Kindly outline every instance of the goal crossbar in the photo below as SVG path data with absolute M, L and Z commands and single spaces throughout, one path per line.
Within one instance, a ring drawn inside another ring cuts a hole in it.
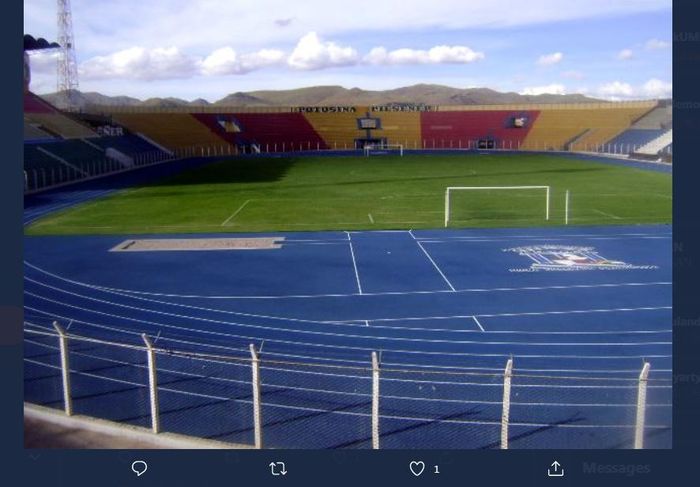
M 545 219 L 550 220 L 550 186 L 460 186 L 458 187 L 447 187 L 445 193 L 445 211 L 444 226 L 447 227 L 450 220 L 450 211 L 451 207 L 450 202 L 450 194 L 452 191 L 465 190 L 545 190 L 546 194 L 545 203 Z

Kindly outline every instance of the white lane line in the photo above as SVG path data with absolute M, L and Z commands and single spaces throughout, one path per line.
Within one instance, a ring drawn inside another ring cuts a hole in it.
M 326 336 L 364 340 L 379 340 L 389 342 L 399 342 L 462 345 L 501 346 L 544 347 L 591 347 L 614 346 L 624 347 L 665 346 L 673 345 L 671 341 L 627 342 L 524 342 L 467 340 L 429 339 L 400 337 L 356 335 L 292 329 L 270 328 L 268 330 L 292 334 Z M 180 325 L 169 325 L 165 323 L 133 318 L 124 315 L 105 312 L 56 300 L 30 292 L 24 293 L 34 298 L 54 304 L 64 308 L 70 308 L 82 312 L 109 317 L 119 320 L 126 320 L 141 324 L 171 328 L 183 331 L 196 331 L 196 328 L 184 327 Z M 216 320 L 195 316 L 179 315 L 175 313 L 162 312 L 113 303 L 108 303 L 116 307 L 122 307 L 138 311 L 144 311 L 161 316 L 169 316 L 182 320 L 186 319 L 192 321 L 221 324 L 233 327 L 260 329 L 260 326 Z M 207 331 L 206 334 L 231 337 L 241 339 L 252 339 L 241 335 L 220 332 Z M 320 344 L 276 339 L 274 341 L 278 343 L 325 346 Z M 385 351 L 394 351 L 385 347 Z M 198 331 L 205 334 L 204 330 Z M 80 323 L 79 320 L 71 320 Z
M 609 213 L 593 208 L 592 210 L 597 213 L 603 216 L 618 220 L 621 220 L 622 218 L 613 214 Z
M 620 355 L 601 355 L 559 354 L 526 354 L 520 353 L 516 355 L 508 353 L 491 353 L 459 352 L 416 350 L 388 349 L 384 351 L 400 354 L 415 355 L 437 355 L 442 357 L 446 356 L 495 357 L 501 358 L 505 357 L 530 358 L 600 360 L 614 360 L 637 361 L 641 359 L 672 358 L 671 354 L 655 354 L 633 355 L 628 354 Z M 303 342 L 275 339 L 274 342 L 284 344 L 296 345 L 313 348 L 348 350 L 354 350 L 366 352 L 376 350 L 376 347 L 342 346 L 311 342 Z M 192 332 L 196 331 L 206 335 L 216 335 L 229 337 L 251 339 L 249 337 L 199 329 L 187 328 L 168 324 L 137 320 L 126 316 L 117 317 L 122 320 L 148 324 Z M 100 329 L 107 329 L 114 331 L 125 332 L 124 328 L 116 328 L 59 314 L 25 306 L 26 309 L 51 316 L 53 319 L 68 320 Z M 53 300 L 48 300 L 64 306 L 75 308 L 75 306 L 69 305 Z M 110 315 L 107 313 L 91 310 L 92 313 Z M 273 355 L 286 355 L 270 352 L 266 353 Z M 201 345 L 201 341 L 193 344 Z M 208 343 L 204 346 L 213 346 Z
M 666 310 L 672 310 L 672 306 L 661 306 L 659 307 L 618 308 L 588 309 L 562 310 L 552 311 L 514 312 L 485 314 L 487 313 L 481 313 L 477 316 L 490 318 L 509 317 L 532 316 L 562 315 L 571 314 L 590 314 L 603 313 L 626 312 L 640 312 Z M 472 318 L 476 320 L 475 315 L 448 315 L 445 316 L 398 317 L 386 318 L 372 318 L 371 321 L 376 322 L 425 321 L 459 319 Z M 332 323 L 349 323 L 350 321 L 337 320 Z
M 318 321 L 288 317 L 274 316 L 239 312 L 166 302 L 131 295 L 112 291 L 113 294 L 131 299 L 176 307 L 223 314 L 248 317 L 278 320 L 286 322 L 292 322 L 329 325 L 360 326 L 369 326 L 370 321 L 386 322 L 391 321 L 408 321 L 458 319 L 464 319 L 464 315 L 428 317 L 386 318 L 352 320 L 344 321 Z M 514 330 L 490 330 L 491 334 L 549 335 L 606 335 L 667 334 L 673 331 L 669 330 L 634 330 L 598 331 L 536 331 Z M 395 327 L 381 325 L 375 328 L 408 331 L 419 331 L 461 333 L 479 333 L 475 330 L 409 327 L 403 326 Z M 92 300 L 97 298 L 70 292 L 65 289 L 60 288 L 26 277 L 26 281 L 44 287 L 83 298 Z
M 233 299 L 240 300 L 255 299 L 259 300 L 290 299 L 339 298 L 355 297 L 358 293 L 346 294 L 335 293 L 323 294 L 272 295 L 197 295 L 149 292 L 95 285 L 67 278 L 39 267 L 24 259 L 24 265 L 43 274 L 71 284 L 107 292 L 119 292 L 133 295 L 196 299 Z M 650 282 L 638 282 L 566 285 L 538 286 L 510 287 L 482 288 L 466 288 L 455 291 L 447 290 L 421 291 L 390 291 L 371 293 L 362 293 L 366 296 L 380 296 L 427 295 L 457 292 L 462 293 L 512 292 L 529 291 L 587 289 L 629 287 L 664 286 L 671 286 L 673 281 L 652 281 Z
M 372 223 L 370 224 L 374 224 L 375 222 L 371 213 L 368 213 L 368 217 L 370 222 Z
M 472 316 L 472 317 L 474 321 L 482 332 L 486 331 L 485 330 L 479 321 L 476 316 Z
M 416 240 L 417 244 L 426 256 L 430 261 L 434 267 L 442 277 L 449 287 L 453 293 L 456 291 L 454 287 L 442 271 L 422 245 L 420 242 Z
M 225 226 L 237 215 L 238 215 L 251 200 L 249 199 L 248 199 L 231 215 L 221 224 L 221 226 Z
M 359 294 L 362 295 L 363 293 L 358 270 L 352 242 L 349 232 L 346 232 L 350 249 L 352 260 L 354 270 L 358 289 Z
M 608 237 L 632 237 L 665 236 L 670 239 L 673 235 L 664 231 L 659 233 L 613 233 L 591 234 L 567 234 L 537 235 L 490 235 L 486 233 L 479 235 L 471 236 L 467 235 L 449 236 L 441 236 L 440 239 L 465 240 L 496 239 L 501 240 L 524 239 L 537 239 L 560 238 L 580 238 L 599 237 L 603 236 Z M 429 240 L 438 237 L 425 237 L 420 240 Z
M 505 240 L 499 239 L 458 239 L 447 240 L 428 239 L 430 238 L 420 240 L 421 242 L 426 243 L 444 244 L 445 243 L 474 243 L 497 242 L 501 242 Z M 614 237 L 582 237 L 577 240 L 629 240 L 628 238 Z M 572 240 L 567 238 L 547 238 L 545 242 L 564 242 Z M 648 236 L 644 237 L 634 237 L 640 239 L 669 239 L 672 237 L 656 236 Z

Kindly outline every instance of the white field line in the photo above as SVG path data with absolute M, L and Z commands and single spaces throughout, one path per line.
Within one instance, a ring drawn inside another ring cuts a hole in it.
M 231 215 L 221 224 L 221 226 L 225 226 L 237 215 L 238 215 L 251 200 L 249 199 L 248 199 Z
M 368 213 L 368 216 L 370 223 L 374 224 L 375 222 L 373 217 L 371 213 Z
M 603 216 L 618 220 L 621 220 L 622 218 L 616 215 L 610 213 L 604 212 L 600 210 L 594 208 L 591 210 Z
M 346 232 L 350 249 L 352 260 L 355 275 L 359 294 L 363 294 L 358 270 L 352 242 L 349 232 Z
M 480 322 L 477 318 L 476 316 L 472 316 L 472 317 L 474 321 L 482 332 L 486 331 L 485 330 Z
M 417 245 L 418 245 L 423 252 L 430 261 L 434 267 L 442 277 L 447 284 L 453 293 L 456 291 L 454 287 L 439 267 L 435 262 L 430 255 L 425 249 L 420 242 L 416 240 Z

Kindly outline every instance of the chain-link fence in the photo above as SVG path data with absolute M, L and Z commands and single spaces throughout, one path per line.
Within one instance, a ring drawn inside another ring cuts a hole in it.
M 373 352 L 364 363 L 331 361 L 326 357 L 304 360 L 267 353 L 254 345 L 211 352 L 205 347 L 143 335 L 130 341 L 107 334 L 97 337 L 71 334 L 55 322 L 53 327 L 25 326 L 25 401 L 64 410 L 67 415 L 79 414 L 150 428 L 154 433 L 169 432 L 262 448 L 390 448 L 395 449 L 430 448 L 669 448 L 671 444 L 671 379 L 650 377 L 651 362 L 642 362 L 638 373 L 582 372 L 518 370 L 517 356 L 504 362 L 502 370 L 412 365 L 381 364 L 381 355 Z

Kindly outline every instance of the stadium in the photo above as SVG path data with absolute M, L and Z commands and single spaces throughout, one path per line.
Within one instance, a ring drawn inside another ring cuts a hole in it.
M 88 103 L 72 108 L 69 88 L 64 108 L 32 92 L 27 60 L 24 97 L 25 284 L 24 371 L 25 407 L 72 417 L 105 420 L 130 431 L 205 439 L 226 447 L 322 449 L 346 448 L 515 449 L 670 448 L 672 439 L 671 226 L 672 125 L 671 99 L 483 104 L 433 104 L 388 96 L 370 103 L 255 106 L 236 104 L 157 106 Z M 25 50 L 66 48 L 25 38 Z

